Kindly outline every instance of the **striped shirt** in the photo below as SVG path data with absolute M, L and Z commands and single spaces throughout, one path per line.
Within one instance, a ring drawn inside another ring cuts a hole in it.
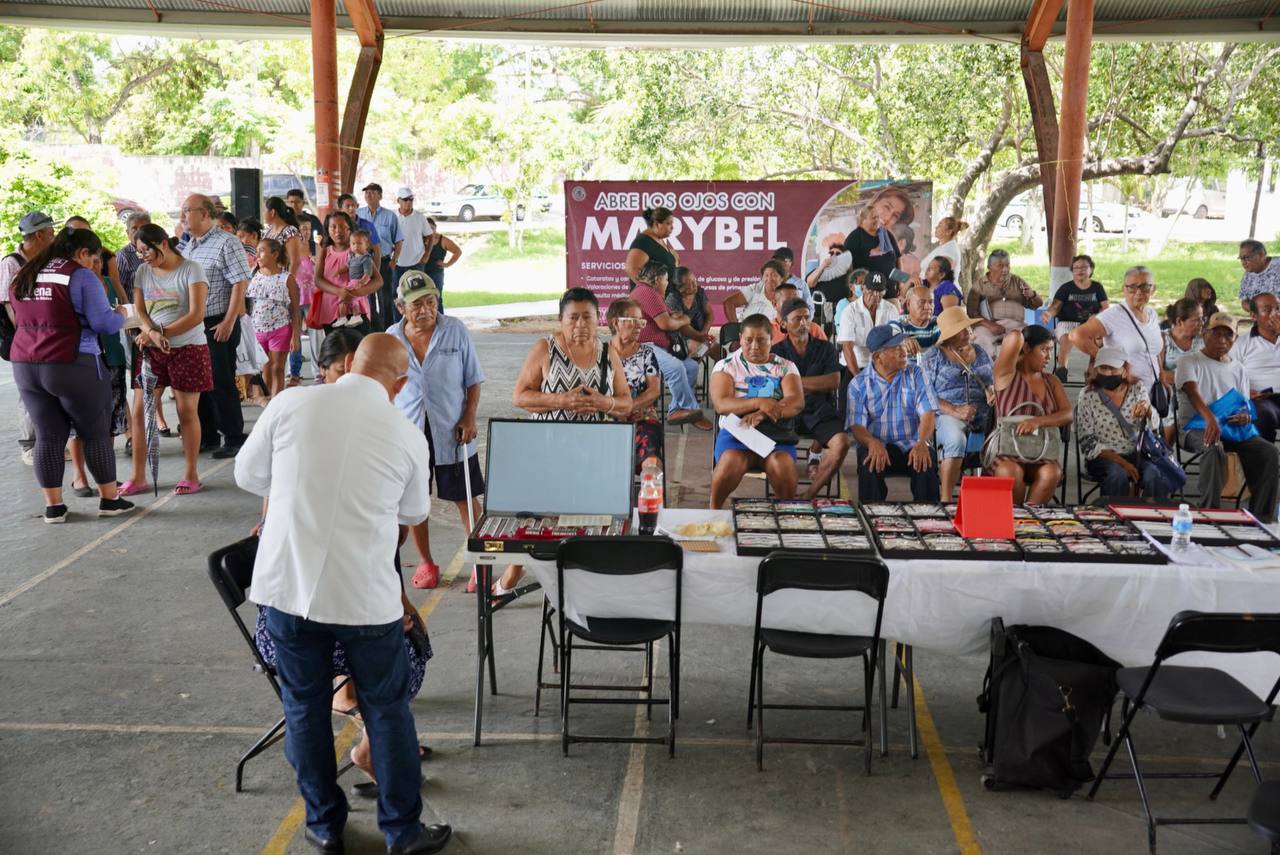
M 848 391 L 848 420 L 846 426 L 861 425 L 885 445 L 894 444 L 906 451 L 919 440 L 919 426 L 921 418 L 927 412 L 936 412 L 939 408 L 938 401 L 923 372 L 917 364 L 909 363 L 889 381 L 881 376 L 870 363 L 851 382 Z
M 134 277 L 141 263 L 141 259 L 132 243 L 121 248 L 116 255 L 117 270 L 121 286 L 128 297 L 132 300 Z
M 186 244 L 180 247 L 181 254 L 186 258 L 198 263 L 205 272 L 208 290 L 205 312 L 206 320 L 223 315 L 228 311 L 232 291 L 235 286 L 249 280 L 251 273 L 243 247 L 237 237 L 212 226 L 206 234 L 198 238 L 192 236 Z

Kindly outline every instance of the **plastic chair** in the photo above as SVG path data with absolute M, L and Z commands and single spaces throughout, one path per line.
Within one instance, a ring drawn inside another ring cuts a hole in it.
M 1280 781 L 1269 781 L 1260 785 L 1251 802 L 1247 817 L 1248 823 L 1253 831 L 1270 843 L 1273 855 L 1280 852 Z
M 566 539 L 557 549 L 558 615 L 560 642 L 562 751 L 566 757 L 572 742 L 591 742 L 667 744 L 669 756 L 674 756 L 679 697 L 679 662 L 683 553 L 678 544 L 666 537 L 640 536 L 609 537 L 584 536 Z M 598 577 L 637 577 L 674 572 L 672 619 L 658 619 L 635 617 L 593 617 L 579 614 L 566 581 L 566 571 Z M 589 688 L 572 684 L 572 667 L 575 638 L 602 648 L 643 648 L 646 654 L 646 681 L 641 687 L 590 687 L 642 692 L 643 698 L 603 697 L 575 697 L 572 690 Z M 570 712 L 573 704 L 644 704 L 649 718 L 654 704 L 668 706 L 668 733 L 654 737 L 578 735 L 570 733 Z M 653 643 L 664 639 L 668 640 L 670 693 L 667 699 L 653 698 Z M 566 602 L 573 611 L 574 618 L 567 617 Z
M 763 771 L 763 747 L 766 742 L 780 743 L 860 746 L 864 748 L 864 764 L 866 775 L 871 771 L 872 739 L 870 713 L 877 660 L 881 655 L 881 625 L 889 578 L 888 567 L 880 560 L 825 553 L 808 553 L 777 551 L 766 557 L 759 566 L 748 713 L 748 727 L 754 718 L 756 730 L 756 766 Z M 764 703 L 764 653 L 770 650 L 780 655 L 802 658 L 831 659 L 861 658 L 863 667 L 863 705 L 769 704 Z M 864 594 L 876 602 L 876 616 L 872 635 L 850 635 L 782 630 L 761 627 L 765 597 L 786 590 L 808 591 L 823 597 L 835 592 L 852 591 Z M 853 740 L 765 737 L 764 714 L 765 709 L 861 711 L 862 738 Z
M 1152 666 L 1120 669 L 1116 680 L 1123 695 L 1121 728 L 1087 796 L 1093 800 L 1104 778 L 1134 778 L 1147 822 L 1149 851 L 1155 852 L 1158 825 L 1244 823 L 1246 819 L 1186 818 L 1154 817 L 1146 790 L 1145 778 L 1217 778 L 1217 783 L 1209 795 L 1214 800 L 1218 795 L 1245 752 L 1256 781 L 1262 783 L 1252 739 L 1261 723 L 1272 719 L 1280 678 L 1276 681 L 1265 700 L 1225 672 L 1215 668 L 1166 665 L 1165 660 L 1182 653 L 1199 651 L 1218 653 L 1280 653 L 1280 614 L 1207 613 L 1187 610 L 1174 616 L 1156 651 Z M 1240 745 L 1222 773 L 1188 772 L 1141 773 L 1131 734 L 1133 720 L 1142 708 L 1149 708 L 1165 721 L 1192 724 L 1222 726 L 1235 725 L 1241 734 Z M 1126 746 L 1133 774 L 1106 775 L 1121 743 Z

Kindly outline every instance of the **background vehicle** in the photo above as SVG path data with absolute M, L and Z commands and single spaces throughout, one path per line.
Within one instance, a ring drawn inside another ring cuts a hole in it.
M 117 217 L 122 222 L 126 222 L 132 214 L 146 212 L 147 208 L 134 200 L 122 198 L 113 198 L 112 204 Z
M 1226 215 L 1226 183 L 1217 179 L 1175 179 L 1171 184 L 1164 198 L 1161 212 L 1163 216 L 1172 216 L 1180 211 L 1197 219 L 1224 219 Z
M 481 217 L 499 219 L 506 211 L 506 201 L 493 185 L 469 184 L 460 189 L 457 193 L 432 199 L 427 204 L 426 210 L 429 216 L 443 219 L 447 218 L 470 222 Z M 544 212 L 550 209 L 550 197 L 546 194 L 538 194 L 534 201 L 539 210 Z M 523 220 L 526 215 L 525 205 L 521 204 L 516 207 L 516 220 Z

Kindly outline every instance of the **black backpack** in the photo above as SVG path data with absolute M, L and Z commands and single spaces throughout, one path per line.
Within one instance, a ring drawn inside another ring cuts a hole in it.
M 0 359 L 10 362 L 12 345 L 16 332 L 16 328 L 7 311 L 0 303 Z M 9 254 L 0 260 L 7 260 L 15 257 L 21 263 L 25 263 L 25 259 L 19 253 L 15 252 Z
M 1105 721 L 1109 724 L 1111 706 L 1117 691 L 1115 675 L 1119 665 L 1087 641 L 1053 627 L 1017 625 L 1006 630 L 1000 617 L 992 620 L 990 664 L 978 702 L 979 710 L 987 715 L 982 757 L 988 768 L 982 782 L 989 789 L 1025 787 L 1049 789 L 1064 799 L 1095 776 L 1088 759 Z

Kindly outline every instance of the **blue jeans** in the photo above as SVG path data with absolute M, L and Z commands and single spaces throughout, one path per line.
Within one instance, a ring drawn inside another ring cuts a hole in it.
M 691 410 L 699 408 L 690 382 L 689 371 L 685 363 L 691 360 L 680 360 L 655 343 L 652 348 L 656 356 L 659 368 L 670 395 L 669 414 L 678 410 Z
M 1117 496 L 1122 497 L 1131 495 L 1131 482 L 1126 471 L 1116 462 L 1099 457 L 1086 461 L 1086 469 L 1090 478 L 1100 484 L 1101 495 L 1105 497 Z M 1162 500 L 1168 498 L 1171 491 L 1168 482 L 1163 478 L 1155 464 L 1148 461 L 1138 462 L 1135 454 L 1126 458 L 1137 467 L 1140 475 L 1140 496 Z
M 295 769 L 298 786 L 305 803 L 308 829 L 322 838 L 340 838 L 349 812 L 346 797 L 338 786 L 331 719 L 333 664 L 334 641 L 342 643 L 370 739 L 373 769 L 379 784 L 378 821 L 388 846 L 404 844 L 418 837 L 422 807 L 421 780 L 415 723 L 409 706 L 410 665 L 404 650 L 404 631 L 400 620 L 385 625 L 353 626 L 314 622 L 267 607 L 266 625 L 276 650 L 278 675 L 286 720 L 285 753 Z

